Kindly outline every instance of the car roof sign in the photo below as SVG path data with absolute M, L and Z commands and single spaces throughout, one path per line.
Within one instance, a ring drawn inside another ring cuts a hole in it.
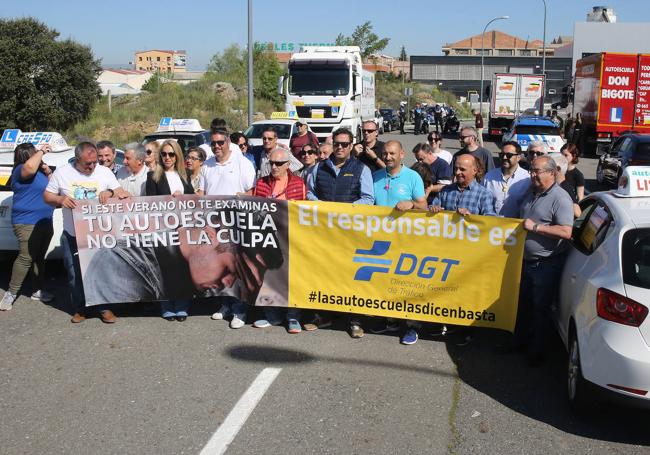
M 650 166 L 629 166 L 624 169 L 622 176 L 619 181 L 619 185 L 613 194 L 620 197 L 650 197 Z
M 169 117 L 163 117 L 160 121 L 156 132 L 174 132 L 178 131 L 189 132 L 200 132 L 204 130 L 197 119 L 176 119 Z
M 54 153 L 65 151 L 72 149 L 67 143 L 60 133 L 54 132 L 23 132 L 18 129 L 10 129 L 5 130 L 0 140 L 0 151 L 13 151 L 17 145 L 24 143 L 31 143 L 36 146 L 46 144 L 50 145 L 51 148 Z

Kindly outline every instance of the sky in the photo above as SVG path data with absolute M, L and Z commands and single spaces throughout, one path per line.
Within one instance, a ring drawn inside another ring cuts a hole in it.
M 489 29 L 497 29 L 524 39 L 541 39 L 543 34 L 544 0 L 371 0 L 304 0 L 293 2 L 277 0 L 253 0 L 253 37 L 255 41 L 280 43 L 333 42 L 338 34 L 350 35 L 355 27 L 369 20 L 377 36 L 390 38 L 389 46 L 382 53 L 398 56 L 402 44 L 409 55 L 442 55 L 441 46 L 481 33 L 487 22 L 495 17 L 508 15 L 511 19 L 494 22 Z M 70 38 L 90 46 L 94 55 L 106 65 L 125 64 L 133 60 L 135 51 L 150 49 L 182 49 L 187 51 L 187 64 L 189 70 L 203 70 L 214 54 L 235 43 L 245 47 L 247 40 L 247 0 L 187 0 L 183 1 L 117 0 L 94 2 L 83 0 L 23 0 L 3 2 L 0 15 L 4 19 L 32 16 L 58 31 L 62 38 Z M 573 35 L 573 23 L 584 21 L 594 5 L 605 4 L 614 8 L 620 22 L 650 22 L 649 0 L 609 0 L 606 4 L 594 0 L 547 0 L 547 43 L 559 35 Z

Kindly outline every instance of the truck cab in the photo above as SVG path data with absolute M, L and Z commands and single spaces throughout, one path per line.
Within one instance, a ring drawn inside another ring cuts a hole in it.
M 285 98 L 285 111 L 295 111 L 298 117 L 305 120 L 321 142 L 339 128 L 348 128 L 361 141 L 361 125 L 364 120 L 374 120 L 375 108 L 375 77 L 373 72 L 363 69 L 360 48 L 356 46 L 325 46 L 323 47 L 303 47 L 300 52 L 293 54 L 288 65 L 288 73 L 279 80 L 279 93 Z

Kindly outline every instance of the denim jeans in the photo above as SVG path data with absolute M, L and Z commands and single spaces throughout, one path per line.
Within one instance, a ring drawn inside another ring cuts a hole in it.
M 265 319 L 274 324 L 279 324 L 286 320 L 294 319 L 298 320 L 300 316 L 300 309 L 293 307 L 287 307 L 289 308 L 267 306 L 262 308 Z
M 64 231 L 61 240 L 64 264 L 68 277 L 68 283 L 71 301 L 75 312 L 82 313 L 86 311 L 84 290 L 79 260 L 78 250 L 76 238 Z M 103 311 L 108 308 L 104 305 L 99 305 L 94 307 L 97 311 Z
M 223 313 L 229 313 L 245 322 L 246 320 L 247 305 L 240 300 L 236 297 L 230 296 L 221 296 L 221 307 L 220 311 Z
M 524 261 L 522 269 L 522 275 L 516 328 L 515 329 L 514 344 L 518 346 L 524 346 L 532 335 L 531 353 L 537 355 L 544 355 L 545 351 L 548 333 L 552 330 L 551 315 L 551 308 L 557 297 L 559 283 L 561 276 L 565 258 L 565 254 L 560 254 L 537 261 Z

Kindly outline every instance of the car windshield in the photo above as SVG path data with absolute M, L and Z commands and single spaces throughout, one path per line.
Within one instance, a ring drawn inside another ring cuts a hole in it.
M 559 128 L 554 126 L 528 125 L 517 125 L 515 128 L 515 134 L 541 135 L 548 135 L 559 136 L 560 134 Z
M 261 139 L 263 131 L 269 127 L 273 127 L 277 133 L 279 139 L 289 139 L 291 132 L 291 124 L 266 124 L 256 124 L 252 125 L 244 131 L 244 135 L 249 139 Z
M 322 66 L 311 68 L 307 65 L 306 67 L 292 68 L 290 71 L 291 76 L 289 92 L 294 95 L 330 95 L 337 96 L 349 94 L 349 86 L 350 72 L 349 68 L 337 67 L 327 68 Z
M 381 116 L 392 115 L 393 111 L 392 109 L 380 109 Z
M 625 233 L 622 243 L 622 251 L 623 279 L 625 284 L 643 288 L 650 289 L 650 228 L 631 230 Z

